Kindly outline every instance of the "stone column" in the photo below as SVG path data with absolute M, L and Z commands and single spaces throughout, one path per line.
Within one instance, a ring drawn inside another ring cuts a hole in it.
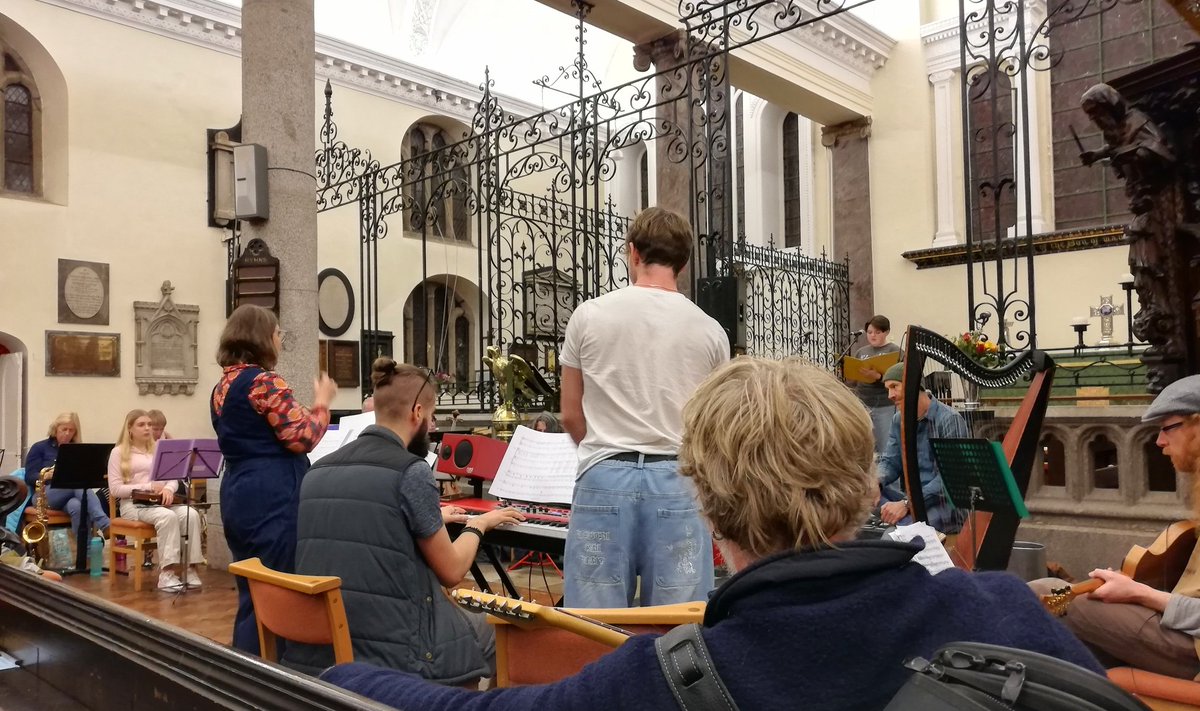
M 954 143 L 962 133 L 961 127 L 956 124 L 955 103 L 958 99 L 958 85 L 952 80 L 958 75 L 953 71 L 938 71 L 929 75 L 929 80 L 933 87 L 934 101 L 934 124 L 936 204 L 936 231 L 932 243 L 934 247 L 954 245 L 962 241 L 955 227 L 955 217 L 959 191 L 955 189 Z
M 688 57 L 688 41 L 686 32 L 679 30 L 658 39 L 634 47 L 634 66 L 639 71 L 646 72 L 652 67 L 660 73 L 656 79 L 656 96 L 665 101 L 657 109 L 655 117 L 656 138 L 653 142 L 654 164 L 655 205 L 691 218 L 692 192 L 691 160 L 673 161 L 670 156 L 682 148 L 690 155 L 688 129 L 691 119 L 688 97 L 689 69 L 686 65 Z M 690 297 L 693 263 L 689 264 L 678 276 L 678 288 Z M 683 132 L 679 143 L 667 132 L 676 126 Z M 693 224 L 694 234 L 698 234 L 703 226 Z M 679 71 L 667 71 L 675 68 Z
M 822 144 L 830 150 L 832 181 L 832 248 L 830 257 L 836 260 L 847 254 L 850 262 L 850 324 L 852 328 L 861 327 L 875 312 L 873 300 L 873 272 L 868 141 L 870 134 L 871 119 L 867 117 L 822 129 Z
M 267 152 L 269 220 L 244 222 L 243 243 L 257 237 L 267 242 L 272 254 L 280 259 L 280 321 L 286 337 L 276 368 L 288 381 L 300 401 L 310 405 L 313 395 L 312 381 L 318 364 L 317 231 L 315 161 L 315 65 L 314 0 L 243 0 L 242 11 L 242 142 L 264 145 Z M 219 508 L 219 486 L 213 498 L 217 503 L 209 514 L 208 561 L 211 567 L 225 568 L 229 560 Z

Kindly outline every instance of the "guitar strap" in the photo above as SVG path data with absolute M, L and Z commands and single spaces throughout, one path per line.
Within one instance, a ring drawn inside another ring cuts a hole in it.
M 676 627 L 655 641 L 655 648 L 660 667 L 681 711 L 739 711 L 738 707 L 717 672 L 701 633 L 700 624 L 692 623 Z

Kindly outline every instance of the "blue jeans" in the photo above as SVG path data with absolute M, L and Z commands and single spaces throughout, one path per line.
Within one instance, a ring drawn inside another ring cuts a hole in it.
M 872 426 L 875 443 L 875 452 L 882 455 L 886 449 L 891 430 L 892 421 L 897 408 L 890 402 L 886 405 L 868 408 L 872 422 Z
M 564 558 L 564 604 L 573 607 L 616 608 L 632 606 L 638 581 L 641 577 L 640 602 L 645 606 L 706 600 L 714 584 L 711 535 L 699 512 L 691 482 L 679 475 L 676 460 L 646 463 L 606 460 L 590 467 L 576 482 Z
M 79 532 L 81 523 L 81 506 L 82 496 L 86 493 L 88 505 L 88 513 L 89 523 L 97 529 L 108 529 L 110 522 L 109 516 L 102 506 L 97 496 L 92 490 L 74 489 L 61 489 L 52 487 L 46 490 L 47 506 L 52 509 L 65 510 L 71 519 L 72 531 Z

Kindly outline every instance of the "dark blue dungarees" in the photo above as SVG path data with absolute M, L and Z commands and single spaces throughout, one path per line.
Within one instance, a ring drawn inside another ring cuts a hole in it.
M 234 561 L 257 557 L 269 568 L 282 572 L 294 573 L 299 497 L 301 480 L 309 465 L 307 457 L 287 450 L 265 418 L 253 409 L 249 396 L 254 380 L 263 370 L 254 365 L 243 370 L 231 384 L 219 416 L 212 410 L 212 419 L 226 467 L 220 490 L 220 507 L 227 543 Z M 232 646 L 250 653 L 259 654 L 259 640 L 252 602 L 245 579 L 237 576 L 238 602 Z

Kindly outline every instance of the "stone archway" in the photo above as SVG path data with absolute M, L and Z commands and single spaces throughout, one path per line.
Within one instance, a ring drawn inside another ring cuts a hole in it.
M 5 451 L 0 460 L 0 475 L 6 475 L 22 466 L 28 427 L 26 423 L 27 415 L 26 393 L 28 379 L 27 374 L 28 352 L 24 342 L 11 335 L 0 331 L 0 447 Z

